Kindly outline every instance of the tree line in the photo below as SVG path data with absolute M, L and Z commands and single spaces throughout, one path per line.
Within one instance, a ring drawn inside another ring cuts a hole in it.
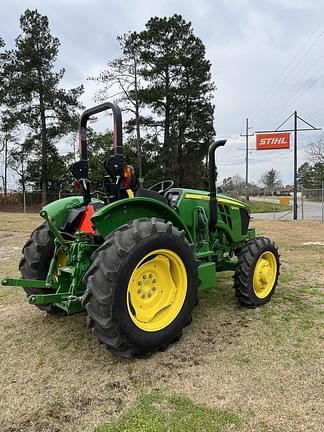
M 323 187 L 324 179 L 324 141 L 323 139 L 318 142 L 311 144 L 308 151 L 309 155 L 309 162 L 305 162 L 299 167 L 297 175 L 297 182 L 298 186 L 307 189 L 320 189 Z M 250 195 L 258 195 L 264 192 L 271 193 L 276 192 L 281 189 L 283 189 L 283 184 L 279 172 L 273 168 L 271 168 L 262 175 L 258 184 L 254 183 L 248 183 L 248 190 Z M 218 187 L 218 191 L 222 193 L 233 194 L 239 196 L 243 196 L 245 192 L 245 181 L 241 176 L 236 174 L 236 175 L 224 178 L 222 182 Z
M 112 100 L 120 105 L 124 114 L 124 136 L 126 161 L 135 166 L 139 184 L 147 186 L 163 179 L 172 178 L 178 186 L 198 188 L 206 187 L 208 147 L 215 138 L 213 123 L 214 106 L 213 97 L 215 86 L 211 77 L 211 64 L 207 58 L 204 44 L 194 33 L 191 23 L 186 21 L 178 14 L 169 17 L 149 19 L 142 31 L 126 33 L 117 37 L 120 47 L 120 55 L 114 59 L 108 59 L 106 66 L 98 75 L 88 78 L 97 83 L 97 91 L 94 97 L 95 101 Z M 3 165 L 0 188 L 6 196 L 8 188 L 8 169 L 14 171 L 21 189 L 41 192 L 43 204 L 47 201 L 48 192 L 69 191 L 72 180 L 68 167 L 76 157 L 75 144 L 79 115 L 83 107 L 80 100 L 84 90 L 83 85 L 69 89 L 61 87 L 65 69 L 57 69 L 56 64 L 59 55 L 60 41 L 51 34 L 48 18 L 35 10 L 27 9 L 20 17 L 21 34 L 15 39 L 14 49 L 6 49 L 5 41 L 0 37 L 0 151 L 3 161 Z M 97 133 L 90 129 L 88 138 L 90 174 L 94 189 L 100 189 L 103 172 L 103 161 L 111 152 L 113 137 L 110 131 Z M 324 143 L 320 142 L 312 146 L 310 161 L 300 167 L 298 173 L 299 184 L 309 188 L 319 187 L 324 179 Z M 280 184 L 278 173 L 273 169 L 265 173 L 261 182 L 268 189 Z M 225 179 L 219 190 L 226 192 L 243 183 L 236 175 Z M 58 152 L 58 144 L 61 140 L 72 150 L 63 155 Z
M 254 196 L 258 195 L 262 193 L 269 193 L 271 194 L 278 189 L 284 187 L 279 172 L 273 168 L 262 174 L 260 179 L 259 184 L 253 183 L 248 183 L 247 187 L 249 195 Z M 224 178 L 221 184 L 219 185 L 218 190 L 219 193 L 234 195 L 238 197 L 245 195 L 245 180 L 240 175 L 236 174 L 236 175 Z
M 324 181 L 324 140 L 320 139 L 319 141 L 311 144 L 308 152 L 309 154 L 309 161 L 304 163 L 299 167 L 298 172 L 298 178 L 299 184 L 303 187 L 307 189 L 321 189 Z
M 98 76 L 88 78 L 98 83 L 96 101 L 113 100 L 119 104 L 124 112 L 125 122 L 125 151 L 127 160 L 135 166 L 141 184 L 144 176 L 146 185 L 164 178 L 172 178 L 178 185 L 183 184 L 190 187 L 202 187 L 206 170 L 205 165 L 208 148 L 215 135 L 213 120 L 214 107 L 212 100 L 215 87 L 211 77 L 211 63 L 207 60 L 204 44 L 194 33 L 191 23 L 185 21 L 179 14 L 169 17 L 149 19 L 142 32 L 131 32 L 117 37 L 121 53 L 118 58 L 110 60 Z M 27 9 L 20 18 L 21 34 L 16 38 L 14 49 L 6 49 L 5 41 L 0 37 L 0 107 L 1 111 L 0 134 L 0 147 L 4 161 L 2 180 L 2 189 L 6 195 L 8 187 L 8 168 L 16 172 L 22 190 L 28 188 L 42 193 L 42 202 L 47 202 L 47 192 L 69 189 L 71 181 L 68 167 L 75 157 L 75 151 L 64 155 L 59 154 L 57 145 L 61 139 L 66 143 L 74 143 L 80 113 L 83 108 L 80 99 L 84 89 L 82 85 L 71 89 L 61 87 L 65 70 L 56 68 L 60 44 L 59 39 L 51 34 L 48 18 L 35 10 Z M 100 188 L 100 180 L 103 174 L 102 162 L 112 149 L 112 132 L 96 133 L 90 129 L 89 134 L 90 175 L 96 188 Z

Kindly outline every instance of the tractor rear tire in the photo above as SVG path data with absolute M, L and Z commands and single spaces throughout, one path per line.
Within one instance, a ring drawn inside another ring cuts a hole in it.
M 280 256 L 277 248 L 274 242 L 267 238 L 263 237 L 257 237 L 252 240 L 248 241 L 238 254 L 238 259 L 234 275 L 234 286 L 239 302 L 244 306 L 250 308 L 254 308 L 269 302 L 275 291 L 277 285 L 280 272 Z
M 45 223 L 34 230 L 22 250 L 23 255 L 20 261 L 19 268 L 23 279 L 29 279 L 42 280 L 46 279 L 52 257 L 54 253 L 54 240 L 53 235 L 50 231 L 47 224 Z M 44 305 L 35 305 L 40 309 L 54 315 L 66 315 L 63 310 L 52 304 L 46 304 Z M 40 288 L 23 288 L 28 298 L 31 295 L 55 293 L 55 290 Z
M 108 236 L 104 244 L 98 248 L 92 257 L 93 262 L 85 276 L 84 281 L 87 285 L 83 303 L 88 313 L 88 325 L 98 340 L 102 342 L 111 353 L 126 358 L 146 356 L 158 350 L 165 350 L 168 345 L 181 337 L 183 328 L 191 322 L 192 311 L 197 302 L 197 289 L 199 284 L 197 263 L 193 253 L 193 248 L 186 239 L 184 231 L 179 231 L 172 223 L 153 218 L 148 218 L 135 220 L 122 226 Z

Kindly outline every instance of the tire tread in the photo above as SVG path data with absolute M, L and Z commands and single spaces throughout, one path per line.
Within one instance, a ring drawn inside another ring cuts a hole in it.
M 280 256 L 277 247 L 273 241 L 265 237 L 256 237 L 253 239 L 248 241 L 238 254 L 237 259 L 238 257 L 234 275 L 234 288 L 236 292 L 236 295 L 241 305 L 250 308 L 255 308 L 270 301 L 271 298 L 275 291 L 280 273 Z M 253 273 L 255 264 L 259 256 L 268 249 L 275 255 L 277 262 L 277 276 L 272 290 L 266 298 L 260 299 L 255 296 L 253 290 Z
M 109 351 L 116 355 L 127 358 L 138 357 L 145 355 L 149 355 L 153 352 L 163 348 L 181 337 L 182 329 L 179 330 L 166 345 L 158 346 L 154 349 L 135 345 L 123 332 L 114 318 L 114 313 L 113 309 L 115 292 L 114 290 L 117 283 L 118 275 L 121 270 L 123 263 L 123 258 L 127 259 L 127 254 L 141 242 L 154 234 L 164 233 L 168 233 L 180 238 L 185 242 L 188 248 L 192 251 L 191 246 L 184 237 L 184 232 L 179 230 L 173 226 L 171 222 L 166 223 L 162 220 L 155 218 L 150 219 L 146 218 L 141 218 L 124 225 L 107 237 L 105 242 L 92 256 L 93 263 L 87 272 L 84 278 L 87 288 L 83 297 L 83 304 L 85 305 L 88 315 L 88 325 L 92 330 L 97 339 L 104 344 Z M 195 287 L 198 288 L 198 271 L 195 272 L 196 276 Z M 191 315 L 188 321 L 191 322 Z

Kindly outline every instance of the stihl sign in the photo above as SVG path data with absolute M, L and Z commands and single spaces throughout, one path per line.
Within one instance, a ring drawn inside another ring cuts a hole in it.
M 278 132 L 274 133 L 264 133 L 256 134 L 256 149 L 259 150 L 282 149 L 289 149 L 290 143 L 290 134 L 286 132 Z

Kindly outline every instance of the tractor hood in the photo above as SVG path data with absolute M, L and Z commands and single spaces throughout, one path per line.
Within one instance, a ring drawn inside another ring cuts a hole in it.
M 250 210 L 249 206 L 245 203 L 232 197 L 220 194 L 217 194 L 217 198 L 218 202 L 222 204 L 226 204 L 231 206 L 241 208 L 245 208 L 248 212 L 250 215 Z M 208 191 L 203 191 L 191 189 L 179 189 L 183 191 L 183 197 L 187 199 L 192 199 L 208 201 L 210 199 Z
M 231 197 L 224 195 L 217 195 L 218 202 L 234 206 L 241 208 L 245 208 L 248 212 L 250 215 L 250 210 L 249 206 L 245 203 L 241 201 Z

